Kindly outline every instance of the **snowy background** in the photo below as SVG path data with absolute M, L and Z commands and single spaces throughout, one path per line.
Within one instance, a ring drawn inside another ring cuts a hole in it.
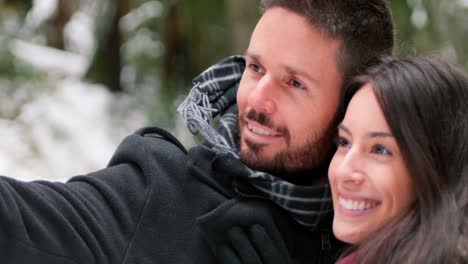
M 144 111 L 137 106 L 140 102 L 137 97 L 127 93 L 112 93 L 102 85 L 88 83 L 82 80 L 90 61 L 93 45 L 93 19 L 95 7 L 92 0 L 86 5 L 82 5 L 83 10 L 76 12 L 67 24 L 64 31 L 67 50 L 54 49 L 41 44 L 41 39 L 34 35 L 35 30 L 55 11 L 57 0 L 35 0 L 33 8 L 28 12 L 24 23 L 20 24 L 15 18 L 4 20 L 1 27 L 3 35 L 18 35 L 27 40 L 9 39 L 7 49 L 14 56 L 15 64 L 21 64 L 34 73 L 34 78 L 18 80 L 14 82 L 7 79 L 0 79 L 0 95 L 3 99 L 0 106 L 0 175 L 5 175 L 22 180 L 46 179 L 56 181 L 64 181 L 72 176 L 94 171 L 105 167 L 114 151 L 123 138 L 143 126 L 150 125 Z M 121 21 L 121 26 L 130 31 L 150 17 L 159 15 L 161 6 L 158 1 L 151 1 L 130 13 Z M 186 144 L 191 144 L 190 137 L 186 134 L 182 120 L 178 119 L 171 128 L 174 133 L 184 139 Z M 176 101 L 172 106 L 175 113 Z M 141 45 L 141 41 L 135 45 Z

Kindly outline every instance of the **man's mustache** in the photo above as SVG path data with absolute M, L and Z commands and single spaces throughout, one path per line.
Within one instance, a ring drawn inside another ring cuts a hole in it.
M 243 119 L 247 118 L 260 124 L 272 130 L 289 139 L 289 130 L 284 126 L 276 125 L 271 119 L 268 115 L 263 112 L 257 112 L 256 110 L 252 109 L 248 111 L 248 112 Z
M 271 121 L 270 117 L 265 114 L 266 113 L 260 112 L 255 111 L 257 110 L 252 109 L 247 113 L 246 117 L 251 120 L 255 121 L 262 125 L 271 129 L 276 130 L 275 128 L 275 124 Z

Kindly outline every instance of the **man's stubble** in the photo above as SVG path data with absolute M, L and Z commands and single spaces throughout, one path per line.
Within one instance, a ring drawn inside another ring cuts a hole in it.
M 268 116 L 262 112 L 258 113 L 251 109 L 246 115 L 239 118 L 238 129 L 241 140 L 238 142 L 244 142 L 245 146 L 241 143 L 240 157 L 241 161 L 249 167 L 253 169 L 277 175 L 284 175 L 313 170 L 327 166 L 334 148 L 334 139 L 336 131 L 336 115 L 324 128 L 319 131 L 312 132 L 305 140 L 302 144 L 291 142 L 291 136 L 288 129 L 283 126 L 275 126 Z M 273 158 L 267 159 L 262 156 L 262 152 L 267 145 L 258 144 L 242 138 L 241 131 L 242 123 L 245 117 L 255 121 L 280 133 L 285 139 L 287 147 L 275 154 Z

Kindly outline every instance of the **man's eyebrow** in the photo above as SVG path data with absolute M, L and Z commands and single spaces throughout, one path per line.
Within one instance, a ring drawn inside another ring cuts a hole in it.
M 244 56 L 249 58 L 250 59 L 256 61 L 258 61 L 262 58 L 259 55 L 255 54 L 248 50 L 246 50 L 244 54 Z
M 295 68 L 293 68 L 289 66 L 283 65 L 283 67 L 286 71 L 288 74 L 296 76 L 302 76 L 312 82 L 318 83 L 318 80 L 309 75 L 310 74 L 305 71 Z
M 307 72 L 301 70 L 285 65 L 279 65 L 283 68 L 284 68 L 287 73 L 291 75 L 298 76 L 302 76 L 309 80 L 309 81 L 317 83 L 319 81 L 318 80 L 309 75 Z M 244 56 L 255 62 L 260 62 L 261 60 L 261 56 L 252 52 L 248 50 L 246 50 L 244 54 Z

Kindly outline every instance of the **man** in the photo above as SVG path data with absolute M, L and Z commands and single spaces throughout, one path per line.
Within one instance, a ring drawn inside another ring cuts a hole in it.
M 120 145 L 106 169 L 84 176 L 75 177 L 65 184 L 42 182 L 23 183 L 7 178 L 0 179 L 0 263 L 195 263 L 206 264 L 232 260 L 236 252 L 229 248 L 228 240 L 243 245 L 245 230 L 257 238 L 268 236 L 275 243 L 273 251 L 281 252 L 282 262 L 307 263 L 332 263 L 338 247 L 329 230 L 331 218 L 331 200 L 326 182 L 326 167 L 333 150 L 332 138 L 344 92 L 341 88 L 353 74 L 371 63 L 379 55 L 390 53 L 393 45 L 393 28 L 388 8 L 381 0 L 358 1 L 354 0 L 316 1 L 264 0 L 262 4 L 264 12 L 252 36 L 245 58 L 236 56 L 222 61 L 195 79 L 196 85 L 180 109 L 193 132 L 202 134 L 205 140 L 187 153 L 177 140 L 167 133 L 156 128 L 143 129 L 130 136 Z M 220 116 L 217 130 L 211 126 L 216 115 Z M 253 255 L 245 261 L 262 261 Z M 267 258 L 275 253 L 267 250 Z M 237 93 L 237 108 L 234 102 Z

